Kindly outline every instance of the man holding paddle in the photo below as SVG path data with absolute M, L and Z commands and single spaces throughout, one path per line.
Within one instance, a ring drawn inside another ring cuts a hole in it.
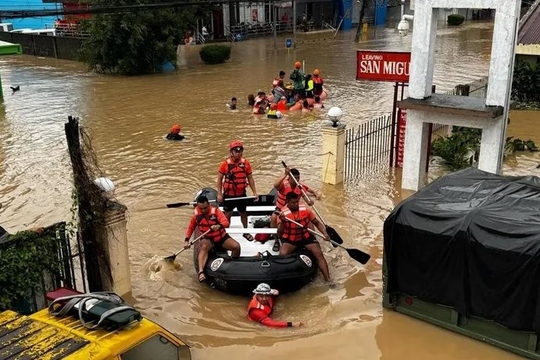
M 277 219 L 281 210 L 286 204 L 286 195 L 290 192 L 295 192 L 297 195 L 302 196 L 308 205 L 312 206 L 314 203 L 311 199 L 303 195 L 302 190 L 306 193 L 310 194 L 320 200 L 320 195 L 305 184 L 298 185 L 300 181 L 300 172 L 294 168 L 289 170 L 289 167 L 285 167 L 284 175 L 277 179 L 274 183 L 274 187 L 278 192 L 277 194 L 276 209 L 271 217 L 271 222 L 270 226 L 273 228 L 277 228 Z M 273 251 L 279 251 L 279 241 L 275 241 L 273 248 Z M 295 181 L 291 180 L 291 177 L 295 177 Z
M 210 205 L 207 197 L 202 195 L 197 198 L 197 205 L 194 210 L 194 214 L 189 224 L 186 232 L 184 248 L 186 249 L 193 245 L 189 241 L 196 227 L 201 234 L 207 233 L 201 240 L 200 248 L 198 256 L 198 281 L 203 283 L 206 279 L 204 271 L 208 256 L 209 251 L 215 248 L 219 248 L 232 251 L 232 257 L 239 257 L 241 248 L 239 244 L 226 233 L 225 228 L 229 228 L 229 222 L 226 216 L 216 207 Z
M 244 148 L 242 142 L 236 140 L 229 143 L 230 156 L 220 164 L 216 187 L 218 194 L 217 201 L 222 204 L 226 217 L 230 221 L 234 209 L 237 208 L 244 228 L 248 228 L 246 206 L 246 192 L 248 184 L 251 189 L 255 198 L 254 202 L 258 200 L 257 192 L 252 174 L 252 169 L 248 160 L 242 157 Z M 246 232 L 243 236 L 249 241 L 253 241 L 254 237 L 250 234 Z
M 299 205 L 300 196 L 294 192 L 289 192 L 286 196 L 286 206 L 282 210 L 279 216 L 278 235 L 282 239 L 282 244 L 279 255 L 288 255 L 303 247 L 310 251 L 316 259 L 319 268 L 324 278 L 331 288 L 335 286 L 330 277 L 329 272 L 328 265 L 319 244 L 309 230 L 311 223 L 317 228 L 326 241 L 330 241 L 330 238 L 326 231 L 325 226 L 317 219 L 315 214 L 308 208 L 304 205 Z

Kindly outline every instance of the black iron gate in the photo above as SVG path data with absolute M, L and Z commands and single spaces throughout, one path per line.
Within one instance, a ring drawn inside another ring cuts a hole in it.
M 373 172 L 377 172 L 388 168 L 390 153 L 391 153 L 392 117 L 390 113 L 359 125 L 357 128 L 347 129 L 345 133 L 345 179 L 349 179 L 366 171 Z
M 45 228 L 44 235 L 49 236 L 54 239 L 53 245 L 56 255 L 56 260 L 58 264 L 55 272 L 47 270 L 43 270 L 40 283 L 35 286 L 19 304 L 17 309 L 20 313 L 27 314 L 32 313 L 46 307 L 47 305 L 45 296 L 47 292 L 61 287 L 65 287 L 81 291 L 86 293 L 87 287 L 87 281 L 84 269 L 83 256 L 79 240 L 75 238 L 72 244 L 66 230 L 66 222 L 60 222 Z

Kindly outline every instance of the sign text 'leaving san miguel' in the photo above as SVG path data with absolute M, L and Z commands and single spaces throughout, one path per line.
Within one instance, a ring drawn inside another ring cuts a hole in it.
M 409 72 L 411 53 L 409 52 L 394 52 L 357 50 L 357 80 L 387 81 L 396 82 L 409 82 Z

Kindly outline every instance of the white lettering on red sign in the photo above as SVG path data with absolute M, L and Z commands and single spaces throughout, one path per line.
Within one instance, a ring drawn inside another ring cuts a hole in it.
M 380 74 L 389 75 L 401 75 L 409 76 L 409 63 L 407 62 L 386 61 L 372 60 L 362 60 L 360 63 L 361 72 L 364 73 Z

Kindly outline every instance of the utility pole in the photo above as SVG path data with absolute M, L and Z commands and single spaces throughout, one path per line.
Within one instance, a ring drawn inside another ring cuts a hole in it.
M 364 12 L 365 14 L 365 8 L 367 4 L 367 0 L 360 0 L 360 8 L 359 19 L 356 36 L 355 37 L 355 43 L 358 43 L 360 38 L 360 35 L 362 31 Z

